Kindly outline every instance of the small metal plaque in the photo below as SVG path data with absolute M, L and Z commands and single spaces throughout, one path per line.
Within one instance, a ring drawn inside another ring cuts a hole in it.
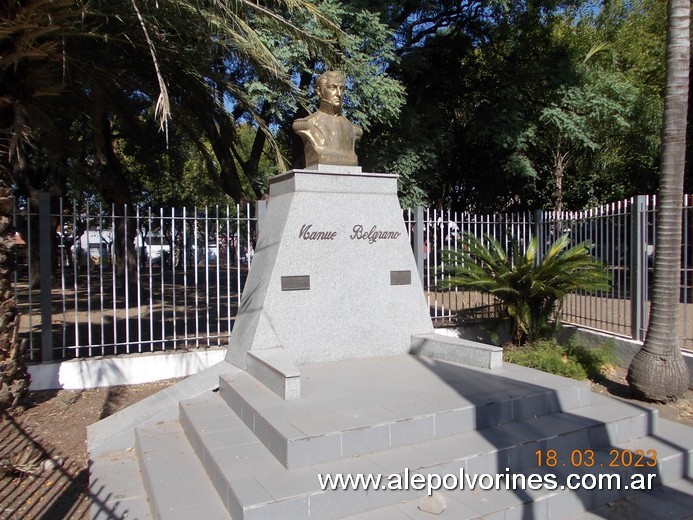
M 310 290 L 310 275 L 301 275 L 297 276 L 281 276 L 281 290 L 284 291 Z
M 405 270 L 403 271 L 390 271 L 390 281 L 391 285 L 411 285 L 411 270 Z

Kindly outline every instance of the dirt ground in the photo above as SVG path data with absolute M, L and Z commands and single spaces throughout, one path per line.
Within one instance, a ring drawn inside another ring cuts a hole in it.
M 154 383 L 79 391 L 45 391 L 32 393 L 30 405 L 26 409 L 0 415 L 0 520 L 30 519 L 39 518 L 48 520 L 67 519 L 88 519 L 87 485 L 88 481 L 88 461 L 86 447 L 86 427 L 91 424 L 173 384 L 175 380 Z M 662 417 L 693 426 L 693 391 L 689 390 L 684 397 L 676 402 L 667 404 L 652 404 Z M 593 383 L 593 390 L 632 402 L 625 379 L 625 370 L 615 368 L 609 371 L 609 380 L 601 384 Z
M 693 427 L 693 390 L 689 390 L 680 398 L 677 401 L 663 404 L 657 403 L 646 403 L 637 400 L 632 397 L 626 379 L 627 370 L 620 367 L 610 367 L 607 372 L 607 380 L 600 383 L 592 383 L 592 390 L 596 392 L 629 402 L 657 409 L 660 417 L 684 424 Z
M 88 519 L 87 487 L 88 483 L 88 461 L 86 441 L 86 430 L 87 426 L 161 390 L 177 381 L 169 380 L 148 384 L 110 387 L 79 391 L 69 390 L 32 392 L 27 408 L 0 414 L 0 520 L 39 519 L 51 520 L 66 519 Z

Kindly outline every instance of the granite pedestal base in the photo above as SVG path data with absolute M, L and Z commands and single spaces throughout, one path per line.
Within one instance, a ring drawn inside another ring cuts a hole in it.
M 397 196 L 397 176 L 361 173 L 359 168 L 322 168 L 318 170 L 294 170 L 271 179 L 268 206 L 260 228 L 255 255 L 234 324 L 226 359 L 254 376 L 285 399 L 300 397 L 301 366 L 342 360 L 405 354 L 412 349 L 412 335 L 431 334 L 433 329 Z

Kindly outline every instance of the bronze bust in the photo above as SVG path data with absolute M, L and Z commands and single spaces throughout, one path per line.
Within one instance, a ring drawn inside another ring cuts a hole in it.
M 292 125 L 294 132 L 300 136 L 304 145 L 304 149 L 306 168 L 320 164 L 347 166 L 358 166 L 358 160 L 354 150 L 356 142 L 363 134 L 363 130 L 346 119 L 341 113 L 345 88 L 345 79 L 342 72 L 328 71 L 320 76 L 317 81 L 317 91 L 320 98 L 320 105 L 318 110 L 307 117 L 298 119 Z

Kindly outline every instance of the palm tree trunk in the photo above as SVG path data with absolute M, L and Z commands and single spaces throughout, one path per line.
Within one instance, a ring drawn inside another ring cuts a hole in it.
M 682 211 L 689 81 L 690 37 L 690 0 L 670 0 L 668 4 L 666 82 L 666 89 L 663 122 L 660 181 L 657 207 L 656 250 L 654 269 L 653 292 L 649 323 L 644 345 L 633 360 L 629 368 L 627 379 L 634 395 L 651 401 L 667 401 L 681 396 L 688 387 L 688 371 L 681 353 L 681 335 L 679 325 L 679 304 L 682 230 Z
M 12 248 L 14 244 L 14 233 L 11 216 L 14 204 L 14 198 L 11 186 L 11 176 L 8 169 L 0 163 L 0 410 L 20 404 L 28 393 L 30 378 L 25 363 L 24 356 L 25 344 L 18 336 L 18 332 L 20 316 L 13 293 L 11 284 L 14 265 Z

